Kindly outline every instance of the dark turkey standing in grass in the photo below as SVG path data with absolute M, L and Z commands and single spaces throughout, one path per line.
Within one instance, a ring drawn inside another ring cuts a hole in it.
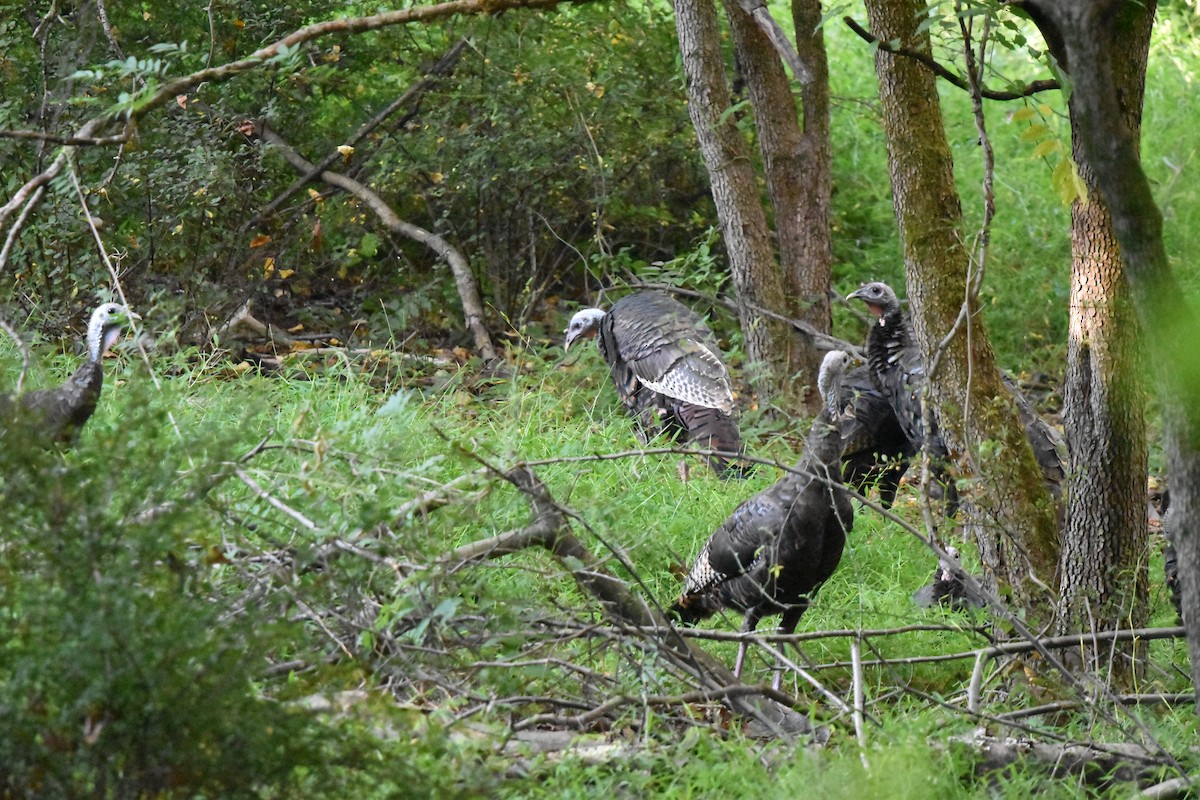
M 72 444 L 95 410 L 103 385 L 102 355 L 117 341 L 130 318 L 141 319 L 121 304 L 107 302 L 94 310 L 90 318 L 86 338 L 88 350 L 87 358 L 63 384 L 56 388 L 27 392 L 17 398 L 16 409 L 12 409 L 12 397 L 6 397 L 4 403 L 7 414 L 19 414 L 23 421 L 47 444 Z
M 812 424 L 804 455 L 791 473 L 739 505 L 706 542 L 687 576 L 683 594 L 670 610 L 684 624 L 693 624 L 726 608 L 744 612 L 743 632 L 753 631 L 763 616 L 781 613 L 781 631 L 791 634 L 819 588 L 832 575 L 840 562 L 846 537 L 853 525 L 853 508 L 847 495 L 840 487 L 839 383 L 851 359 L 843 351 L 830 351 L 821 365 L 818 383 L 825 406 Z M 741 643 L 734 672 L 740 675 L 747 645 Z
M 916 453 L 898 420 L 887 398 L 874 386 L 869 367 L 865 365 L 853 369 L 842 379 L 840 407 L 845 411 L 840 424 L 843 441 L 842 467 L 844 484 L 865 496 L 872 484 L 878 488 L 880 505 L 886 509 L 891 508 L 901 479 L 908 467 L 910 457 Z
M 938 605 L 960 610 L 985 607 L 987 603 L 982 596 L 968 587 L 963 576 L 959 551 L 955 547 L 948 546 L 944 548 L 947 558 L 940 558 L 931 583 L 917 590 L 912 597 L 914 604 L 920 607 L 931 607 Z
M 923 387 L 924 373 L 908 320 L 904 315 L 894 291 L 886 283 L 874 282 L 865 285 L 847 297 L 862 299 L 879 319 L 868 334 L 867 347 L 868 362 L 877 386 L 890 400 L 896 415 L 910 440 L 919 448 L 923 431 L 919 393 Z M 1056 501 L 1060 499 L 1065 476 L 1064 462 L 1065 444 L 1061 436 L 1039 416 L 1033 404 L 1010 375 L 1002 372 L 1002 379 L 1017 408 L 1018 416 L 1042 473 L 1045 485 Z M 935 459 L 935 466 L 946 462 L 946 448 L 935 426 L 931 439 L 931 454 Z M 939 481 L 945 482 L 945 472 L 939 469 Z
M 869 370 L 875 386 L 887 399 L 914 453 L 927 444 L 935 477 L 946 493 L 948 514 L 953 514 L 957 507 L 957 490 L 947 471 L 949 463 L 948 452 L 933 417 L 930 430 L 926 432 L 922 413 L 921 396 L 924 387 L 925 375 L 920 353 L 913 336 L 909 321 L 903 312 L 895 292 L 884 282 L 872 282 L 851 293 L 847 299 L 862 299 L 877 320 L 868 333 L 866 349 Z
M 622 404 L 637 419 L 640 439 L 645 442 L 663 433 L 674 439 L 706 449 L 739 454 L 744 450 L 734 411 L 731 378 L 722 358 L 716 338 L 701 318 L 687 306 L 660 292 L 644 291 L 619 299 L 607 313 L 595 307 L 582 310 L 574 315 L 566 329 L 565 350 L 580 338 L 594 338 L 608 365 Z M 709 462 L 720 477 L 743 477 L 749 469 L 719 457 L 709 457 Z
M 1169 489 L 1164 487 L 1157 497 L 1152 496 L 1148 512 L 1149 521 L 1152 527 L 1158 527 L 1166 540 L 1163 552 L 1164 560 L 1164 582 L 1169 591 L 1172 604 L 1176 611 L 1178 624 L 1183 624 L 1182 607 L 1182 591 L 1178 568 L 1178 559 L 1175 547 L 1175 524 L 1170 509 Z

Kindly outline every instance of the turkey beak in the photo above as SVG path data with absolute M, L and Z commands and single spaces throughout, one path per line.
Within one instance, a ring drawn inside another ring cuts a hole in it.
M 566 336 L 564 343 L 564 352 L 569 351 L 569 349 L 576 337 L 572 333 L 569 328 L 564 332 Z
M 846 299 L 849 300 L 862 298 L 861 291 L 861 287 L 849 294 Z

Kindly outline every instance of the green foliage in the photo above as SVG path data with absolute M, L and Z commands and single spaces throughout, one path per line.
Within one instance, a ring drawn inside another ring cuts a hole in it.
M 799 786 L 829 797 L 901 796 L 919 786 L 953 798 L 983 791 L 965 747 L 931 752 L 927 743 L 972 730 L 972 722 L 899 690 L 935 694 L 958 704 L 971 660 L 868 666 L 868 770 L 846 724 L 831 716 L 806 684 L 789 684 L 835 731 L 829 747 L 804 757 L 705 725 L 706 704 L 653 710 L 632 702 L 585 736 L 631 752 L 593 764 L 506 745 L 513 724 L 537 714 L 591 707 L 613 694 L 670 696 L 687 688 L 638 638 L 588 636 L 605 617 L 556 561 L 537 549 L 474 565 L 443 558 L 449 550 L 527 525 L 531 507 L 518 492 L 487 473 L 464 479 L 484 461 L 502 467 L 524 458 L 574 516 L 574 533 L 639 595 L 665 604 L 680 590 L 674 572 L 740 501 L 779 477 L 767 466 L 745 481 L 720 482 L 693 456 L 635 455 L 608 462 L 588 458 L 638 446 L 593 346 L 564 361 L 554 344 L 543 340 L 511 354 L 527 368 L 508 382 L 478 383 L 469 371 L 405 372 L 379 392 L 349 364 L 328 364 L 296 381 L 228 372 L 189 353 L 156 360 L 164 386 L 154 389 L 140 364 L 111 361 L 102 404 L 74 450 L 60 456 L 22 440 L 22 428 L 7 429 L 0 459 L 6 503 L 0 507 L 5 557 L 0 593 L 9 631 L 0 650 L 0 720 L 12 734 L 0 742 L 4 779 L 14 795 L 403 797 L 418 796 L 710 796 L 753 784 L 766 796 L 794 796 Z M 967 616 L 912 608 L 909 594 L 928 579 L 934 560 L 919 541 L 861 507 L 841 566 L 802 621 L 801 631 L 948 622 L 948 628 L 873 639 L 872 659 L 963 652 L 983 644 Z M 850 695 L 849 646 L 843 638 L 806 641 L 804 653 L 831 691 Z M 1044 781 L 1033 771 L 1017 770 L 994 785 L 998 797 L 1015 797 Z M 755 455 L 792 462 L 794 436 L 749 442 Z M 1188 742 L 1189 708 L 1154 723 L 1169 742 Z M 749 680 L 767 680 L 770 662 L 755 649 L 745 668 Z M 1178 691 L 1181 679 L 1161 671 L 1141 691 Z M 1185 644 L 1155 649 L 1163 663 L 1184 663 Z M 920 517 L 909 489 L 894 510 L 914 523 Z M 989 700 L 992 711 L 1029 701 L 1019 691 Z M 734 643 L 707 642 L 705 649 L 732 662 Z M 52 382 L 37 357 L 31 386 Z M 1156 619 L 1170 613 L 1166 595 L 1155 593 Z M 693 462 L 690 481 L 676 477 L 680 458 Z M 726 616 L 704 626 L 729 631 L 738 621 Z M 979 568 L 970 547 L 957 541 L 969 568 Z

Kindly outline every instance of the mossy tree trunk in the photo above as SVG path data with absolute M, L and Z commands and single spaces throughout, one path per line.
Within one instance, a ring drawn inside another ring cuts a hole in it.
M 1156 375 L 1156 389 L 1163 412 L 1173 520 L 1193 683 L 1200 688 L 1200 529 L 1195 520 L 1200 509 L 1200 402 L 1200 358 L 1195 347 L 1198 319 L 1170 268 L 1163 240 L 1163 220 L 1140 162 L 1137 134 L 1126 122 L 1117 92 L 1113 64 L 1118 63 L 1117 24 L 1129 9 L 1119 0 L 1040 0 L 1024 4 L 1073 82 L 1070 100 L 1073 126 L 1100 193 L 1112 217 L 1113 229 L 1121 250 L 1133 302 Z M 1138 7 L 1145 15 L 1154 15 L 1154 3 Z
M 1064 420 L 1070 456 L 1067 510 L 1060 567 L 1060 632 L 1145 626 L 1148 616 L 1148 586 L 1146 520 L 1147 449 L 1144 418 L 1145 404 L 1138 368 L 1138 328 L 1111 219 L 1078 136 L 1078 121 L 1072 104 L 1073 152 L 1089 196 L 1077 200 L 1072 210 L 1072 274 Z M 1119 46 L 1114 47 L 1113 77 L 1124 123 L 1134 133 L 1140 129 L 1146 65 L 1153 14 L 1127 3 L 1117 26 Z M 1137 651 L 1128 643 L 1112 663 L 1117 680 L 1132 678 Z M 1114 657 L 1107 645 L 1098 651 L 1072 654 L 1087 668 L 1098 671 Z
M 880 50 L 876 53 L 876 68 L 893 191 L 893 203 L 902 241 L 911 316 L 924 361 L 930 370 L 931 395 L 946 444 L 962 469 L 976 479 L 963 511 L 974 534 L 988 579 L 1038 620 L 1048 616 L 1058 557 L 1058 533 L 1051 500 L 1009 394 L 1005 391 L 983 321 L 978 315 L 977 298 L 968 292 L 971 257 L 964 244 L 961 208 L 933 75 L 917 61 Z M 873 35 L 883 41 L 898 40 L 905 49 L 930 53 L 929 34 L 916 30 L 925 4 L 917 0 L 869 0 L 866 4 Z M 967 314 L 958 323 L 965 303 Z

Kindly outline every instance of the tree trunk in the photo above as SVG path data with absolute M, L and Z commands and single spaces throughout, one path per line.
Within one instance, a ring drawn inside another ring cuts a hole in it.
M 758 382 L 760 394 L 772 396 L 783 392 L 795 351 L 791 327 L 762 315 L 753 306 L 779 311 L 786 308 L 782 280 L 771 245 L 767 221 L 758 191 L 750 147 L 736 127 L 733 115 L 728 113 L 732 103 L 721 49 L 717 15 L 712 0 L 675 0 L 675 17 L 689 99 L 689 110 L 709 176 L 740 306 L 739 313 L 748 358 L 766 368 L 766 382 Z
M 1072 104 L 1073 151 L 1089 196 L 1077 201 L 1072 210 L 1072 279 L 1064 419 L 1070 456 L 1067 512 L 1060 566 L 1060 632 L 1144 627 L 1148 617 L 1148 552 L 1146 536 L 1146 494 L 1147 450 L 1144 418 L 1145 404 L 1137 369 L 1138 330 L 1112 222 L 1079 139 L 1077 122 Z M 1119 52 L 1114 51 L 1114 80 L 1124 122 L 1134 133 L 1140 129 L 1146 65 L 1152 17 L 1127 4 L 1119 28 Z M 1077 665 L 1097 672 L 1114 657 L 1108 646 L 1101 649 L 1071 652 Z M 1130 678 L 1136 652 L 1131 643 L 1124 643 L 1112 664 L 1118 680 Z
M 977 298 L 968 294 L 970 258 L 963 241 L 961 210 L 933 74 L 915 60 L 877 50 L 876 65 L 893 192 L 893 202 L 902 241 L 913 326 L 927 368 L 933 403 L 946 443 L 956 461 L 976 478 L 971 500 L 962 506 L 976 539 L 989 583 L 995 584 L 1038 619 L 1046 617 L 1057 565 L 1058 539 L 1052 503 L 1008 392 L 1004 388 L 987 334 L 978 313 Z M 916 30 L 925 4 L 919 0 L 869 0 L 866 4 L 873 35 L 886 42 L 897 38 L 906 49 L 930 53 L 929 36 Z M 980 469 L 979 450 L 987 446 L 987 470 Z M 958 331 L 943 344 L 943 339 L 958 326 Z M 958 321 L 965 303 L 967 313 Z
M 1072 77 L 1071 108 L 1074 128 L 1103 199 L 1112 217 L 1113 229 L 1121 248 L 1133 302 L 1158 375 L 1157 386 L 1163 412 L 1172 509 L 1193 683 L 1200 688 L 1200 537 L 1195 515 L 1200 509 L 1200 404 L 1193 402 L 1200 389 L 1200 361 L 1195 354 L 1195 332 L 1199 321 L 1171 271 L 1162 238 L 1162 218 L 1140 163 L 1137 140 L 1123 115 L 1112 70 L 1114 39 L 1124 3 L 1113 0 L 1038 0 L 1026 6 L 1047 41 L 1057 45 L 1055 55 Z M 1153 16 L 1154 2 L 1141 6 L 1142 13 Z
M 792 0 L 792 14 L 798 54 L 809 70 L 810 80 L 802 85 L 800 90 L 803 124 L 796 161 L 797 165 L 798 198 L 794 216 L 777 220 L 782 252 L 784 241 L 794 239 L 794 257 L 787 250 L 781 254 L 788 291 L 799 303 L 798 316 L 821 331 L 828 332 L 832 326 L 829 292 L 831 286 L 833 257 L 831 237 L 830 212 L 832 188 L 832 162 L 829 75 L 823 27 L 818 27 L 822 17 L 820 0 Z M 811 366 L 815 373 L 821 361 L 811 341 L 807 341 L 805 350 L 814 359 Z M 777 206 L 777 217 L 782 218 Z
M 753 19 L 737 2 L 727 0 L 725 5 L 755 118 L 766 183 L 774 215 L 774 224 L 786 295 L 786 313 L 828 334 L 832 324 L 828 295 L 832 258 L 828 217 L 830 194 L 830 168 L 828 106 L 828 77 L 822 38 L 811 36 L 799 43 L 812 80 L 804 87 L 806 128 L 802 132 L 792 89 L 777 50 Z M 807 387 L 803 401 L 811 414 L 821 407 L 815 383 L 822 356 L 811 338 L 800 333 L 787 365 L 790 373 L 801 375 Z M 805 0 L 808 5 L 817 6 L 816 0 Z M 818 38 L 819 48 L 811 41 Z

